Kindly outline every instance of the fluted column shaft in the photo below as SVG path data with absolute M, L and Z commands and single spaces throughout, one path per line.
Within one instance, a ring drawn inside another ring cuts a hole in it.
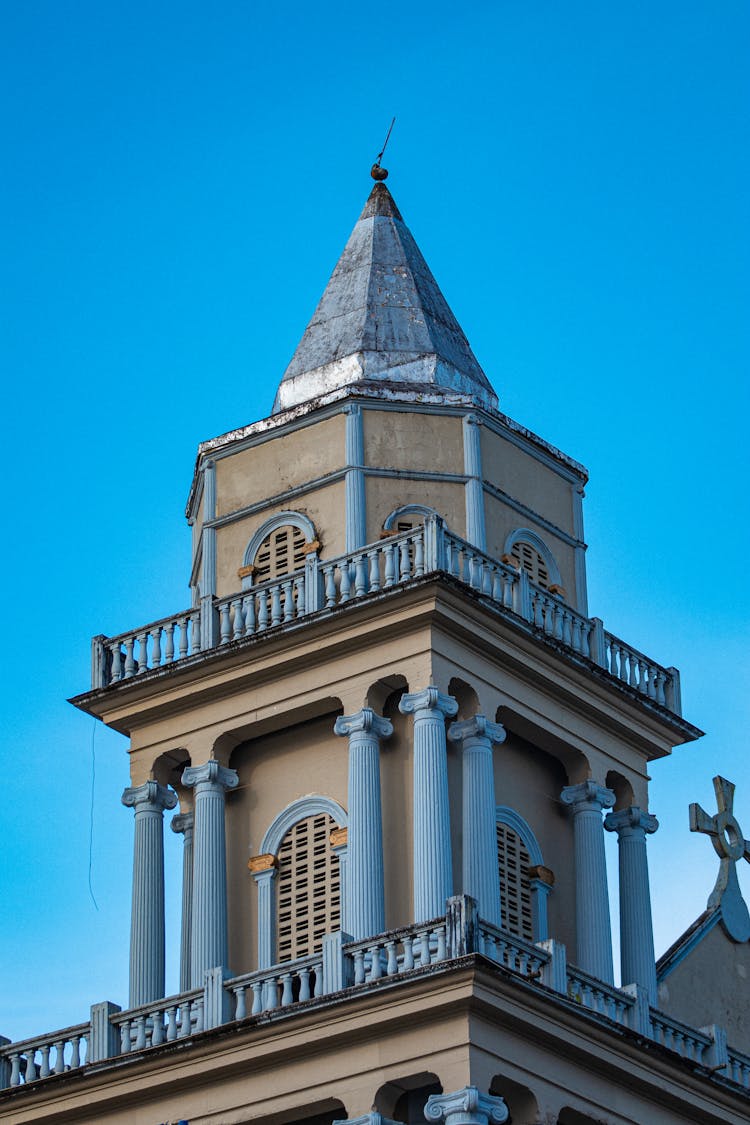
M 647 990 L 650 1003 L 655 1006 L 657 999 L 657 986 L 646 841 L 646 834 L 655 832 L 659 824 L 655 817 L 636 807 L 631 807 L 608 814 L 604 822 L 605 829 L 616 832 L 618 840 L 620 921 L 621 975 L 623 984 L 639 984 Z
M 490 722 L 482 715 L 478 714 L 469 720 L 453 723 L 448 730 L 448 739 L 463 743 L 462 764 L 463 790 L 463 892 L 477 900 L 479 917 L 499 927 L 501 923 L 501 892 L 497 854 L 496 808 L 492 746 L 504 741 L 507 734 L 501 725 Z
M 236 772 L 221 766 L 217 761 L 211 760 L 203 765 L 185 769 L 182 776 L 183 785 L 195 789 L 192 923 L 191 930 L 191 987 L 202 987 L 205 972 L 216 967 L 226 968 L 228 955 L 227 924 L 226 848 L 224 815 L 225 811 L 225 791 L 238 785 L 238 776 Z
M 393 730 L 392 724 L 368 707 L 354 715 L 338 717 L 334 727 L 335 734 L 349 737 L 348 802 L 348 863 L 344 910 L 344 928 L 357 941 L 383 932 L 385 927 L 384 884 L 380 763 L 380 739 L 390 736 Z
M 446 899 L 452 895 L 452 862 L 446 744 L 445 718 L 454 716 L 459 708 L 455 699 L 442 693 L 433 685 L 420 692 L 403 695 L 398 706 L 403 714 L 413 714 L 413 749 L 414 765 L 413 850 L 414 922 L 426 921 L 445 913 Z
M 163 811 L 174 807 L 177 801 L 175 793 L 150 780 L 140 786 L 126 789 L 122 796 L 123 804 L 134 809 L 135 817 L 130 949 L 129 1006 L 134 1007 L 164 997 L 165 984 L 164 856 L 163 839 Z
M 566 787 L 561 794 L 562 801 L 570 807 L 573 816 L 576 872 L 576 911 L 577 963 L 580 968 L 607 983 L 614 983 L 613 963 L 602 810 L 614 804 L 615 796 L 613 792 L 589 780 L 578 785 Z
M 194 819 L 192 811 L 179 814 L 171 819 L 171 831 L 183 835 L 182 908 L 181 925 L 180 966 L 180 990 L 185 991 L 191 988 L 190 958 L 191 950 L 192 889 L 193 875 L 193 835 Z

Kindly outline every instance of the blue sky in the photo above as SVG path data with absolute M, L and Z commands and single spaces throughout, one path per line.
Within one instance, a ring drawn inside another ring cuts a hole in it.
M 711 777 L 720 772 L 736 782 L 739 819 L 750 836 L 747 633 L 748 333 L 750 10 L 741 0 L 612 4 L 523 0 L 374 6 L 184 2 L 26 3 L 2 5 L 0 96 L 3 136 L 0 356 L 5 405 L 4 642 L 2 648 L 2 967 L 0 1032 L 15 1038 L 85 1020 L 91 1001 L 126 1002 L 132 818 L 119 799 L 128 780 L 125 742 L 64 702 L 89 686 L 89 636 L 117 632 L 178 610 L 188 603 L 189 536 L 183 515 L 197 443 L 269 413 L 274 391 L 370 188 L 368 171 L 393 113 L 398 117 L 388 150 L 389 186 L 508 414 L 586 464 L 592 473 L 585 508 L 591 611 L 632 644 L 682 671 L 685 714 L 708 735 L 653 767 L 652 806 L 663 826 L 649 842 L 658 952 L 702 911 L 718 866 L 709 843 L 686 830 L 689 800 L 714 810 Z M 179 843 L 167 832 L 169 985 L 177 988 Z M 90 897 L 88 845 L 93 791 L 93 841 Z

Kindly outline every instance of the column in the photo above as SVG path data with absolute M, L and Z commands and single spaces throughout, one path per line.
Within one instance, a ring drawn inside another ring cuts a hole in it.
M 488 721 L 485 716 L 478 714 L 471 719 L 453 723 L 448 730 L 448 739 L 463 743 L 462 764 L 463 788 L 463 893 L 476 899 L 479 917 L 499 927 L 501 923 L 501 893 L 497 855 L 496 809 L 492 746 L 505 741 L 506 733 L 501 725 Z
M 152 779 L 139 786 L 125 789 L 121 803 L 134 809 L 135 817 L 130 953 L 129 1007 L 135 1007 L 163 997 L 165 985 L 164 855 L 163 846 L 163 810 L 175 808 L 177 795 Z
M 479 423 L 475 415 L 470 414 L 463 417 L 464 471 L 467 479 L 465 487 L 466 537 L 467 541 L 482 551 L 486 551 L 486 541 L 481 450 L 481 432 Z
M 267 853 L 252 857 L 248 862 L 248 867 L 256 882 L 258 897 L 257 901 L 258 919 L 257 964 L 259 970 L 268 968 L 275 963 L 275 884 L 278 868 L 278 861 L 275 855 Z
M 382 821 L 380 771 L 380 739 L 388 737 L 394 732 L 391 722 L 379 716 L 370 708 L 364 708 L 355 715 L 338 717 L 333 728 L 336 735 L 348 735 L 349 743 L 348 788 L 348 859 L 346 900 L 344 913 L 345 927 L 356 941 L 384 932 L 385 926 Z
M 226 850 L 224 817 L 225 805 L 225 791 L 238 785 L 238 776 L 235 771 L 222 766 L 214 759 L 200 766 L 185 768 L 182 777 L 183 786 L 195 789 L 192 931 L 191 936 L 191 987 L 199 987 L 203 985 L 205 971 L 218 967 L 227 968 L 227 924 Z
M 214 607 L 214 597 L 216 593 L 216 529 L 212 526 L 206 526 L 207 522 L 214 520 L 216 513 L 216 482 L 215 463 L 210 460 L 205 463 L 203 478 L 203 510 L 201 592 L 201 649 L 212 648 L 218 642 L 217 613 Z
M 180 991 L 188 991 L 191 986 L 190 957 L 191 937 L 193 865 L 193 829 L 194 819 L 192 811 L 176 815 L 171 821 L 172 832 L 183 835 L 182 911 L 181 924 L 180 969 Z
M 481 1094 L 476 1086 L 467 1086 L 462 1089 L 452 1093 L 440 1095 L 429 1095 L 424 1111 L 425 1119 L 429 1122 L 451 1125 L 502 1125 L 509 1120 L 509 1111 L 503 1097 Z
M 639 808 L 632 806 L 606 815 L 604 822 L 605 829 L 616 832 L 618 840 L 621 963 L 622 984 L 637 984 L 646 989 L 651 1006 L 657 1003 L 657 985 L 646 842 L 646 835 L 655 832 L 658 827 L 657 819 Z
M 442 693 L 433 685 L 419 692 L 402 696 L 398 707 L 403 714 L 413 714 L 414 793 L 413 798 L 413 848 L 414 922 L 428 921 L 445 913 L 447 899 L 452 893 L 452 863 L 447 768 L 445 718 L 454 716 L 459 708 L 456 700 Z
M 346 426 L 345 433 L 345 449 L 347 468 L 345 480 L 346 522 L 346 551 L 351 552 L 364 546 L 366 542 L 366 514 L 365 479 L 363 470 L 364 456 L 364 440 L 361 408 L 355 404 L 349 404 L 345 409 Z
M 588 780 L 580 784 L 566 787 L 561 794 L 562 801 L 570 807 L 573 818 L 575 843 L 577 963 L 578 967 L 607 983 L 613 984 L 612 946 L 602 816 L 602 810 L 614 804 L 615 796 L 612 791 Z

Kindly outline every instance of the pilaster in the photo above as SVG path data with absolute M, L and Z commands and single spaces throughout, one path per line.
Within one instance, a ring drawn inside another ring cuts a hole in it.
M 344 409 L 346 422 L 345 439 L 346 470 L 345 483 L 346 523 L 346 551 L 350 552 L 358 549 L 366 544 L 366 510 L 364 465 L 364 442 L 362 412 L 359 405 L 350 402 Z
M 227 906 L 225 820 L 225 791 L 238 785 L 238 776 L 235 771 L 222 766 L 214 759 L 202 765 L 184 769 L 182 777 L 183 786 L 195 789 L 192 930 L 191 937 L 191 987 L 203 987 L 205 971 L 219 967 L 226 968 L 227 956 Z
M 258 970 L 268 968 L 275 963 L 274 925 L 275 911 L 275 883 L 278 867 L 278 861 L 274 855 L 268 853 L 252 857 L 247 864 L 254 878 L 257 886 L 258 902 L 257 906 L 258 912 L 257 961 Z
M 388 737 L 394 732 L 391 722 L 379 716 L 370 708 L 364 708 L 356 714 L 337 718 L 333 729 L 337 735 L 348 736 L 349 757 L 348 778 L 348 862 L 344 918 L 345 926 L 356 941 L 384 932 L 385 926 L 383 852 L 380 765 L 380 739 Z
M 466 523 L 466 540 L 482 551 L 486 551 L 486 540 L 481 449 L 481 433 L 479 421 L 473 413 L 463 417 L 464 472 L 466 476 L 465 493 Z
M 448 739 L 462 744 L 463 807 L 462 816 L 463 842 L 463 893 L 477 900 L 479 917 L 499 927 L 501 923 L 501 892 L 497 856 L 496 807 L 492 747 L 503 742 L 506 736 L 505 728 L 488 720 L 479 713 L 471 719 L 453 723 L 448 730 Z
M 209 459 L 204 467 L 201 592 L 201 648 L 211 648 L 216 642 L 216 616 L 213 606 L 213 600 L 216 594 L 216 528 L 206 525 L 207 521 L 214 520 L 216 512 L 216 486 L 215 463 Z
M 602 810 L 614 804 L 615 794 L 610 790 L 589 780 L 580 784 L 566 787 L 561 794 L 561 801 L 570 807 L 573 818 L 576 873 L 576 910 L 577 966 L 606 983 L 613 983 L 612 945 L 602 815 Z
M 134 809 L 135 817 L 130 952 L 129 1006 L 134 1007 L 163 997 L 165 985 L 164 853 L 163 848 L 163 810 L 176 807 L 177 795 L 152 779 L 139 786 L 127 788 L 122 795 L 122 804 Z
M 457 701 L 431 685 L 422 691 L 402 696 L 398 707 L 403 714 L 413 714 L 414 762 L 413 856 L 414 878 L 414 922 L 426 921 L 445 913 L 447 899 L 452 893 L 452 869 L 445 719 L 454 716 L 458 709 Z
M 176 815 L 171 821 L 172 832 L 183 835 L 182 913 L 181 920 L 180 969 L 180 991 L 188 991 L 191 986 L 190 958 L 191 944 L 192 912 L 193 856 L 193 841 L 194 817 L 192 811 Z
M 639 808 L 633 806 L 608 814 L 604 821 L 605 830 L 617 832 L 618 842 L 620 922 L 621 976 L 623 984 L 638 984 L 647 991 L 649 1002 L 655 1006 L 657 1002 L 657 987 L 646 841 L 646 835 L 655 832 L 658 827 L 657 819 Z

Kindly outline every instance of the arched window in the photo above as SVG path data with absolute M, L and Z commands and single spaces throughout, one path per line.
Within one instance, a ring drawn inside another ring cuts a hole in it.
M 242 568 L 238 572 L 244 589 L 294 573 L 304 568 L 306 555 L 316 541 L 315 530 L 311 521 L 300 513 L 284 511 L 262 525 L 251 538 L 245 551 Z
M 310 795 L 292 803 L 277 816 L 267 830 L 261 844 L 261 854 L 249 861 L 258 889 L 258 969 L 321 951 L 323 934 L 341 929 L 347 852 L 346 838 L 347 816 L 343 808 L 331 798 L 319 795 Z
M 411 530 L 423 524 L 426 517 L 430 515 L 437 515 L 435 509 L 419 504 L 408 504 L 396 509 L 388 515 L 383 524 L 383 533 L 395 534 Z
M 500 805 L 496 810 L 496 827 L 497 855 L 501 893 L 501 926 L 510 933 L 529 941 L 546 940 L 548 935 L 547 914 L 547 898 L 555 881 L 552 872 L 544 866 L 541 850 L 527 822 L 513 809 Z
M 528 528 L 518 528 L 507 537 L 505 544 L 505 554 L 516 560 L 532 582 L 544 589 L 552 587 L 561 587 L 561 578 L 559 569 L 553 555 L 542 538 Z
M 321 951 L 323 935 L 341 928 L 341 888 L 339 862 L 330 845 L 330 836 L 336 826 L 332 817 L 324 812 L 298 821 L 288 830 L 281 843 L 278 854 L 277 899 L 277 960 L 281 963 Z

